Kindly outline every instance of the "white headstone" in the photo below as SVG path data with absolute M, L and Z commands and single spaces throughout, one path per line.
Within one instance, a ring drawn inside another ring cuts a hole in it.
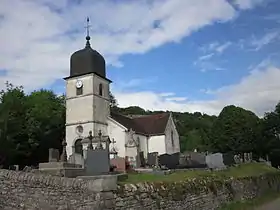
M 222 153 L 214 153 L 216 154 L 211 154 L 206 156 L 206 163 L 208 167 L 208 168 L 217 169 L 221 169 L 226 168 L 225 164 L 223 162 L 223 157 Z

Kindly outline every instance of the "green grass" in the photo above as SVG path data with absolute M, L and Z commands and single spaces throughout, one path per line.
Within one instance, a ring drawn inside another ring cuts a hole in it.
M 220 210 L 251 210 L 255 209 L 255 208 L 274 200 L 278 198 L 280 198 L 280 194 L 279 193 L 271 192 L 269 193 L 266 194 L 266 195 L 259 198 L 243 201 L 228 203 L 230 204 L 226 204 L 219 209 Z
M 196 178 L 211 177 L 220 179 L 232 177 L 234 178 L 243 177 L 253 176 L 257 176 L 270 172 L 275 172 L 279 170 L 262 163 L 250 163 L 248 164 L 244 164 L 234 167 L 229 167 L 228 169 L 221 171 L 208 171 L 202 170 L 184 171 L 176 172 L 168 175 L 164 175 L 144 174 L 136 173 L 128 174 L 128 179 L 122 182 L 127 183 L 151 182 L 166 182 L 183 181 L 189 179 Z

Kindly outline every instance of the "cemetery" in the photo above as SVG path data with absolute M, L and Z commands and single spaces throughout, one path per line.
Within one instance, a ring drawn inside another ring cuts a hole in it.
M 180 136 L 171 112 L 136 117 L 122 115 L 111 112 L 109 83 L 113 82 L 107 78 L 105 60 L 101 54 L 91 48 L 89 34 L 87 35 L 85 48 L 73 53 L 70 60 L 70 76 L 65 78 L 66 84 L 65 109 L 65 123 L 62 127 L 66 131 L 58 134 L 59 138 L 47 139 L 46 147 L 40 147 L 36 144 L 25 145 L 24 149 L 33 146 L 35 157 L 31 156 L 36 164 L 25 166 L 22 171 L 19 165 L 10 165 L 9 170 L 0 168 L 0 209 L 65 209 L 70 210 L 99 209 L 217 209 L 225 203 L 255 198 L 264 195 L 267 191 L 280 192 L 280 174 L 278 169 L 272 167 L 268 157 L 264 159 L 253 157 L 255 150 L 251 150 L 250 146 L 245 149 L 228 152 L 210 152 L 205 149 L 180 149 Z M 44 158 L 37 160 L 40 155 L 36 154 L 38 148 L 48 152 L 48 160 Z M 212 151 L 230 151 L 223 149 L 216 149 Z M 62 133 L 65 138 L 59 139 Z

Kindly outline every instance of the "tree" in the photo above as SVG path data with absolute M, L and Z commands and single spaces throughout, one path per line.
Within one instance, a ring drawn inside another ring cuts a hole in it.
M 212 128 L 210 142 L 209 141 L 210 146 L 213 151 L 226 152 L 230 152 L 232 151 L 236 153 L 252 152 L 256 152 L 256 146 L 258 142 L 258 137 L 259 139 L 258 132 L 260 122 L 259 118 L 252 112 L 236 106 L 230 105 L 223 108 Z
M 0 123 L 1 137 L 1 155 L 0 160 L 2 165 L 6 166 L 10 164 L 23 163 L 26 159 L 29 154 L 28 152 L 29 146 L 26 141 L 26 131 L 25 116 L 26 108 L 25 99 L 25 95 L 22 87 L 15 87 L 10 83 L 6 82 L 6 89 L 0 92 L 0 102 L 1 100 L 0 109 Z
M 262 132 L 263 140 L 260 145 L 262 149 L 262 156 L 268 155 L 271 161 L 273 166 L 279 166 L 280 164 L 280 104 L 279 102 L 276 106 L 274 111 L 265 114 L 262 125 Z
M 118 106 L 117 101 L 114 96 L 111 92 L 112 91 L 109 91 L 109 95 L 110 105 L 111 108 L 114 108 Z
M 61 148 L 61 141 L 64 136 L 65 124 L 65 101 L 64 96 L 56 96 L 53 92 L 44 90 L 36 91 L 32 92 L 30 95 L 26 95 L 22 87 L 14 87 L 11 83 L 6 83 L 6 88 L 0 92 L 0 145 L 0 165 L 7 167 L 12 164 L 18 164 L 22 167 L 26 165 L 36 165 L 40 162 L 48 161 L 48 148 Z
M 65 110 L 64 97 L 55 95 L 52 91 L 42 90 L 37 91 L 33 91 L 30 95 L 26 97 L 27 108 L 26 115 L 26 123 L 27 127 L 28 141 L 31 147 L 32 151 L 32 157 L 30 160 L 29 164 L 35 164 L 38 162 L 44 162 L 48 160 L 48 148 L 54 148 L 61 149 L 61 142 L 64 137 L 65 131 Z

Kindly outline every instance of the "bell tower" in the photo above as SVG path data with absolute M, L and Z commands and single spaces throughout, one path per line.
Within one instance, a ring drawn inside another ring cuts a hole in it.
M 107 135 L 107 119 L 110 113 L 109 100 L 109 88 L 111 81 L 106 78 L 106 69 L 105 60 L 102 55 L 95 50 L 91 48 L 89 32 L 89 18 L 87 18 L 87 29 L 86 44 L 84 49 L 79 50 L 72 54 L 70 61 L 70 76 L 65 78 L 66 84 L 66 139 L 67 145 L 66 149 L 68 158 L 74 152 L 83 154 L 83 149 L 82 140 L 87 137 L 90 131 L 92 131 L 93 136 L 97 136 L 100 130 L 103 135 Z

